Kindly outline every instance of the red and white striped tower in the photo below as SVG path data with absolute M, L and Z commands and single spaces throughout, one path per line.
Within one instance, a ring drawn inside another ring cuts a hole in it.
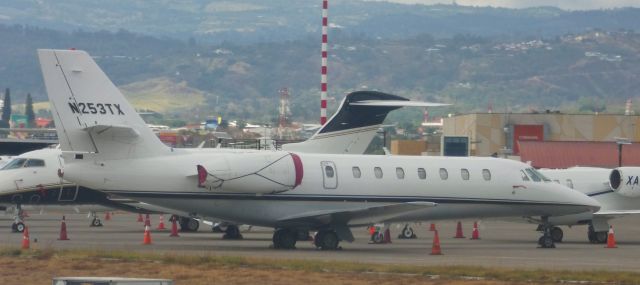
M 327 48 L 328 42 L 328 0 L 323 0 L 322 19 L 322 39 L 321 50 L 322 56 L 321 79 L 321 99 L 320 120 L 321 126 L 325 124 L 327 120 L 327 115 L 326 111 L 327 103 Z

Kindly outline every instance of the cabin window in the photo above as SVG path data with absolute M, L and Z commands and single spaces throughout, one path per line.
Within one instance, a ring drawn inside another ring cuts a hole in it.
M 334 174 L 334 170 L 332 166 L 328 165 L 326 165 L 325 168 L 325 175 L 329 178 L 333 178 L 335 173 Z
M 440 178 L 443 180 L 447 180 L 448 178 L 448 171 L 444 168 L 440 168 L 439 171 Z
M 419 179 L 423 180 L 426 179 L 426 172 L 424 168 L 418 168 L 418 175 Z
M 489 169 L 483 169 L 482 172 L 483 179 L 486 181 L 490 181 L 491 179 L 491 173 Z
M 527 175 L 524 171 L 525 170 L 521 170 L 521 174 L 523 182 L 524 181 L 530 181 L 529 177 Z
M 558 179 L 554 179 L 553 181 L 559 184 L 560 184 L 560 181 Z
M 353 168 L 352 166 L 353 177 L 356 178 L 361 178 L 361 172 L 359 167 L 354 166 Z
M 566 179 L 566 186 L 572 189 L 574 189 L 574 185 L 571 179 Z
M 44 160 L 38 159 L 30 159 L 26 162 L 25 167 L 44 167 L 45 165 L 45 164 Z
M 533 181 L 537 182 L 541 182 L 543 180 L 531 169 L 525 169 L 525 170 L 529 176 L 530 176 Z
M 461 169 L 461 176 L 463 180 L 469 180 L 470 177 L 468 169 L 463 169 L 465 168 Z
M 16 158 L 18 159 L 14 159 L 6 164 L 2 169 L 3 170 L 15 169 L 23 167 L 23 166 L 26 161 L 26 159 L 22 158 Z
M 403 169 L 404 168 L 398 167 L 396 169 L 396 175 L 398 179 L 404 179 L 405 175 L 405 173 Z
M 375 167 L 374 169 L 374 173 L 376 178 L 381 179 L 383 176 L 383 172 L 381 168 L 379 167 Z

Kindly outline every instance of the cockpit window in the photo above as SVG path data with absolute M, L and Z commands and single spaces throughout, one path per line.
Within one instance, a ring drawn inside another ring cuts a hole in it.
M 521 174 L 523 182 L 524 181 L 530 181 L 529 177 L 527 175 L 524 170 L 521 170 Z
M 537 170 L 533 168 L 530 168 L 530 170 L 543 180 L 545 182 L 551 182 L 552 180 Z
M 15 169 L 23 167 L 24 163 L 28 160 L 24 158 L 17 158 L 12 160 L 3 167 L 2 170 Z
M 30 159 L 25 163 L 24 167 L 44 167 L 45 165 L 45 164 L 44 160 L 38 159 Z
M 529 169 L 525 169 L 525 170 L 529 176 L 530 176 L 533 181 L 537 182 L 541 182 L 542 180 L 532 169 L 528 168 Z

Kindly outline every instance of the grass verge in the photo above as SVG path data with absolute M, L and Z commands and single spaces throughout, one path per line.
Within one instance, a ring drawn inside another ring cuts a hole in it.
M 23 250 L 11 248 L 0 248 L 0 258 L 5 257 L 44 260 L 55 259 L 59 262 L 82 262 L 88 260 L 105 260 L 135 262 L 152 262 L 170 265 L 199 266 L 232 269 L 236 268 L 268 270 L 272 269 L 322 273 L 345 273 L 356 274 L 363 273 L 407 275 L 421 276 L 443 280 L 481 280 L 516 283 L 539 283 L 543 284 L 558 283 L 573 283 L 578 281 L 582 283 L 617 284 L 640 284 L 640 273 L 611 271 L 581 271 L 559 270 L 531 270 L 490 268 L 478 266 L 434 266 L 373 264 L 335 261 L 301 260 L 290 260 L 247 257 L 206 255 L 196 256 L 177 253 L 166 253 L 91 250 L 60 250 L 49 248 L 34 250 Z

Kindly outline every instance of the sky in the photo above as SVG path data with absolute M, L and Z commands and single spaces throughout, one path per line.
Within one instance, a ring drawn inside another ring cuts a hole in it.
M 458 4 L 468 6 L 488 6 L 512 8 L 522 8 L 538 6 L 553 6 L 568 10 L 583 10 L 602 9 L 626 7 L 635 7 L 640 8 L 640 0 L 455 0 Z M 390 2 L 410 4 L 433 4 L 440 3 L 451 4 L 454 0 L 382 0 Z

